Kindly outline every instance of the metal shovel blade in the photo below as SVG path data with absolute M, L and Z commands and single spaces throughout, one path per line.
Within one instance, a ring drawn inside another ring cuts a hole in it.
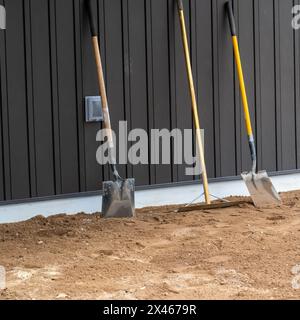
M 242 177 L 245 182 L 255 206 L 259 208 L 269 207 L 274 206 L 280 205 L 281 201 L 280 197 L 278 193 L 275 189 L 266 171 L 261 171 L 256 174 L 250 172 L 242 173 Z
M 135 185 L 135 179 L 126 179 L 128 180 L 121 181 L 121 180 L 113 182 L 114 181 L 103 182 L 102 213 L 105 218 L 119 218 L 134 217 L 135 213 L 135 201 L 134 197 Z

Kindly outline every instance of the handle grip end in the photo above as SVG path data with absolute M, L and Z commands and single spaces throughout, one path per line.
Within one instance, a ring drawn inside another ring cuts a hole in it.
M 87 9 L 89 18 L 90 28 L 92 37 L 98 36 L 97 26 L 96 21 L 94 17 L 93 10 L 92 0 L 86 0 Z
M 177 0 L 178 10 L 181 11 L 184 9 L 182 0 Z
M 234 17 L 232 4 L 231 1 L 227 1 L 225 5 L 228 16 L 230 26 L 231 34 L 232 36 L 236 36 L 237 32 L 236 31 L 236 26 Z

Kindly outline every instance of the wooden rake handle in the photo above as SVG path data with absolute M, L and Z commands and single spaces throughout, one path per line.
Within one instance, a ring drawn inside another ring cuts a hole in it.
M 180 22 L 183 43 L 185 56 L 187 73 L 189 84 L 192 105 L 193 117 L 196 129 L 196 138 L 200 161 L 202 169 L 202 175 L 204 191 L 205 196 L 206 204 L 211 204 L 208 182 L 206 166 L 204 153 L 204 149 L 202 140 L 201 135 L 201 130 L 199 118 L 198 109 L 195 91 L 190 55 L 188 42 L 185 21 L 183 4 L 182 0 L 177 0 L 178 10 Z

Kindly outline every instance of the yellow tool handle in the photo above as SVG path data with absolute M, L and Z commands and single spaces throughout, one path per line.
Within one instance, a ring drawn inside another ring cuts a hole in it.
M 239 47 L 238 43 L 237 36 L 232 36 L 232 40 L 233 44 L 234 52 L 236 63 L 239 80 L 242 99 L 244 111 L 246 125 L 247 131 L 248 136 L 253 136 L 253 132 L 252 128 L 250 115 L 247 96 L 246 91 L 244 77 L 243 72 L 240 55 Z
M 181 0 L 177 0 L 181 28 L 183 43 L 185 55 L 187 72 L 189 83 L 191 99 L 192 105 L 193 117 L 196 129 L 196 138 L 202 170 L 202 175 L 204 191 L 206 204 L 211 204 L 208 182 L 206 166 L 205 161 L 203 144 L 201 136 L 201 131 L 197 104 L 193 77 L 191 63 L 190 59 L 190 55 L 187 37 L 185 22 L 183 7 Z
M 248 102 L 245 85 L 243 72 L 238 42 L 236 32 L 236 26 L 233 11 L 232 5 L 231 1 L 227 1 L 225 5 L 229 21 L 230 29 L 231 32 L 235 58 L 238 74 L 243 105 L 246 125 L 247 131 L 248 136 L 253 138 L 253 133 L 250 116 Z
M 252 172 L 256 174 L 257 159 L 256 150 L 251 121 L 247 96 L 246 91 L 244 78 L 241 60 L 239 48 L 238 41 L 236 33 L 236 26 L 233 12 L 232 5 L 230 1 L 226 2 L 226 6 L 230 27 L 231 32 L 235 58 L 237 69 L 238 74 L 243 105 L 244 113 L 245 120 L 249 143 L 250 150 L 252 161 Z

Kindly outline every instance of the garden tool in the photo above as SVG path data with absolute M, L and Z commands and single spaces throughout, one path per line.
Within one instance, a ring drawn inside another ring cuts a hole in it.
M 104 217 L 108 218 L 127 217 L 133 217 L 135 214 L 135 200 L 134 196 L 135 188 L 135 179 L 122 179 L 117 171 L 116 160 L 114 155 L 115 147 L 113 139 L 106 91 L 102 65 L 98 38 L 97 25 L 93 13 L 92 4 L 92 0 L 86 0 L 89 18 L 93 47 L 97 70 L 99 89 L 102 101 L 103 117 L 104 126 L 108 140 L 110 165 L 113 177 L 113 181 L 108 181 L 103 183 L 102 213 Z
M 180 22 L 181 31 L 184 50 L 187 73 L 189 84 L 190 93 L 192 106 L 193 118 L 196 130 L 196 139 L 197 145 L 202 171 L 202 176 L 205 199 L 205 204 L 191 206 L 190 204 L 177 210 L 177 212 L 182 212 L 205 209 L 213 209 L 229 207 L 238 205 L 246 201 L 232 201 L 232 202 L 222 199 L 218 202 L 211 203 L 211 196 L 209 192 L 209 189 L 207 173 L 205 161 L 204 150 L 203 144 L 201 136 L 201 131 L 196 97 L 190 55 L 187 34 L 186 29 L 184 13 L 184 9 L 182 0 L 177 0 L 178 11 Z
M 246 91 L 242 66 L 236 30 L 236 26 L 233 11 L 232 4 L 229 0 L 226 4 L 226 8 L 228 16 L 232 38 L 234 53 L 240 85 L 240 89 L 241 93 L 245 119 L 249 143 L 252 162 L 252 166 L 251 171 L 242 173 L 241 176 L 245 182 L 255 206 L 260 208 L 265 207 L 280 205 L 281 201 L 279 194 L 275 189 L 266 171 L 265 170 L 257 172 L 257 159 L 255 142 L 251 122 L 251 120 Z

